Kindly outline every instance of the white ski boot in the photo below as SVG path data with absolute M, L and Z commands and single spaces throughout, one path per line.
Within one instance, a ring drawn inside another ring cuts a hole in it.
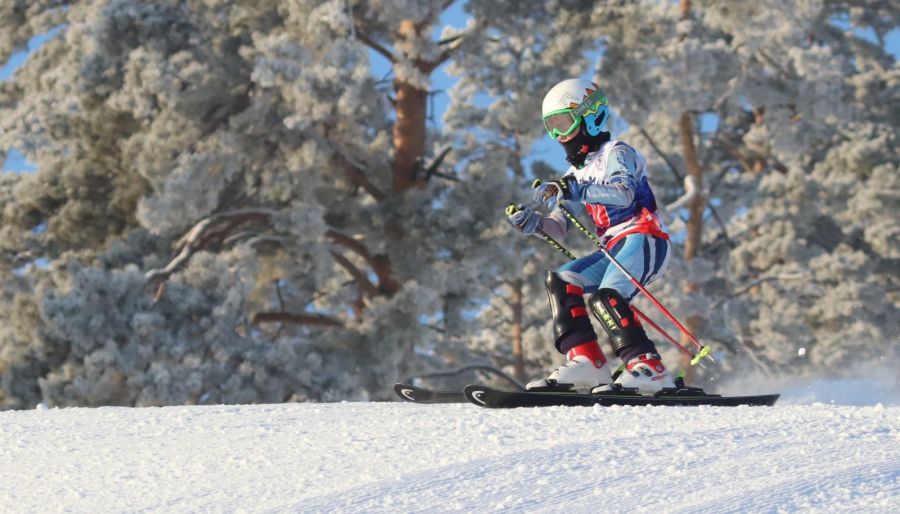
M 566 354 L 567 360 L 546 378 L 529 382 L 526 386 L 527 391 L 568 391 L 573 390 L 581 392 L 587 392 L 598 385 L 609 383 L 610 375 L 602 350 L 595 340 L 575 347 Z
M 663 364 L 659 355 L 654 353 L 644 353 L 630 360 L 623 371 L 611 385 L 606 385 L 593 388 L 591 393 L 600 394 L 621 388 L 636 388 L 642 394 L 651 395 L 665 388 L 676 388 L 672 375 L 668 372 Z

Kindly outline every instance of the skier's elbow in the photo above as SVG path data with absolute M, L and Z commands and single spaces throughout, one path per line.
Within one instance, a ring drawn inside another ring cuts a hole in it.
M 630 206 L 633 202 L 635 197 L 635 193 L 633 189 L 623 186 L 621 189 L 621 206 L 624 207 Z

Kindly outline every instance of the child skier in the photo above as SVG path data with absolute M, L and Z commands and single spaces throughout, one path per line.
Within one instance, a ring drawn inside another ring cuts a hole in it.
M 665 271 L 670 250 L 668 237 L 656 212 L 656 202 L 646 175 L 646 161 L 640 153 L 623 142 L 611 140 L 605 128 L 609 112 L 605 93 L 589 80 L 569 79 L 554 86 L 544 97 L 542 107 L 543 124 L 549 135 L 561 143 L 571 166 L 560 180 L 542 184 L 534 190 L 534 200 L 549 207 L 550 214 L 546 217 L 528 207 L 509 215 L 510 223 L 526 235 L 547 235 L 558 240 L 564 239 L 570 225 L 561 207 L 565 207 L 575 215 L 586 210 L 608 250 L 643 286 L 651 283 Z M 556 350 L 566 356 L 566 361 L 546 378 L 531 382 L 525 387 L 532 391 L 572 390 L 600 392 L 609 390 L 610 371 L 587 313 L 584 295 L 589 293 L 588 306 L 609 337 L 613 351 L 627 366 L 613 383 L 648 394 L 674 385 L 673 379 L 662 363 L 655 346 L 637 320 L 628 302 L 639 292 L 637 288 L 598 251 L 546 273 L 546 283 L 553 319 Z

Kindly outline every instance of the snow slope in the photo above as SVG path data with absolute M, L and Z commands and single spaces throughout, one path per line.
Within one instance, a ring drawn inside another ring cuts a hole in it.
M 426 406 L 401 403 L 363 403 L 147 408 L 52 409 L 0 413 L 0 512 L 548 512 L 866 512 L 900 512 L 900 405 L 847 406 L 821 403 L 792 405 L 788 403 L 771 408 L 637 407 L 487 410 L 471 405 Z

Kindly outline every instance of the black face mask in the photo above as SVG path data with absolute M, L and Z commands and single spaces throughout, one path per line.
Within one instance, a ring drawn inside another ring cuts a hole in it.
M 597 150 L 605 143 L 610 140 L 610 132 L 601 132 L 595 136 L 587 135 L 583 122 L 575 137 L 568 141 L 561 143 L 566 153 L 566 160 L 571 164 L 577 168 L 581 168 L 588 154 Z

